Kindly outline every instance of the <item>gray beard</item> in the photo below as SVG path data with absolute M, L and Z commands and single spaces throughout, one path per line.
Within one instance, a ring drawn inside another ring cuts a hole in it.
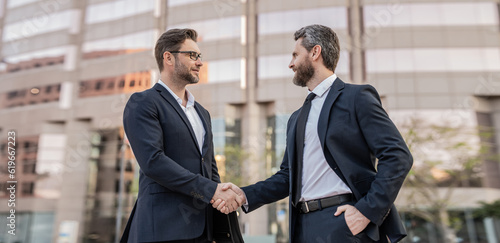
M 303 65 L 298 67 L 294 76 L 293 81 L 294 84 L 301 87 L 306 87 L 306 86 L 310 79 L 314 76 L 315 72 L 315 71 L 310 61 L 309 61 Z

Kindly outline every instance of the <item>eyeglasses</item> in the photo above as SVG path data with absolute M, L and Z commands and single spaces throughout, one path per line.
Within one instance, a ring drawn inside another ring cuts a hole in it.
M 172 51 L 169 53 L 182 53 L 189 54 L 190 59 L 194 61 L 197 61 L 199 57 L 200 60 L 202 60 L 202 54 L 200 53 L 198 53 L 194 51 Z

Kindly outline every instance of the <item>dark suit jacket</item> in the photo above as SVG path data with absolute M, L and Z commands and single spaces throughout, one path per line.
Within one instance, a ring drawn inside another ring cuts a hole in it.
M 172 95 L 161 84 L 156 84 L 153 88 L 132 95 L 125 108 L 123 120 L 125 132 L 130 142 L 132 149 L 140 167 L 139 191 L 137 200 L 122 238 L 122 242 L 146 242 L 191 239 L 199 237 L 206 227 L 210 238 L 212 230 L 211 218 L 212 214 L 212 208 L 209 204 L 220 179 L 214 159 L 210 115 L 199 103 L 195 103 L 195 108 L 202 121 L 206 132 L 201 153 L 190 123 L 186 115 Z
M 405 178 L 411 167 L 413 162 L 411 154 L 399 132 L 382 107 L 378 93 L 372 86 L 347 84 L 337 78 L 330 89 L 320 114 L 318 128 L 318 133 L 325 157 L 330 166 L 352 190 L 356 201 L 355 207 L 372 222 L 366 229 L 367 234 L 374 240 L 378 240 L 381 234 L 389 236 L 394 242 L 404 237 L 406 232 L 393 204 Z M 249 212 L 264 205 L 292 195 L 292 178 L 295 161 L 295 135 L 297 118 L 300 109 L 291 115 L 287 127 L 287 145 L 280 171 L 266 180 L 247 187 L 242 188 L 246 194 L 249 204 Z M 293 234 L 298 211 L 290 204 L 290 240 L 293 241 Z

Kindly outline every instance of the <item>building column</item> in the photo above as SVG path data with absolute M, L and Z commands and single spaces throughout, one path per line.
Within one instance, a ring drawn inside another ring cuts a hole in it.
M 7 0 L 0 0 L 0 26 L 4 26 L 2 27 L 5 28 L 5 18 L 7 10 Z M 6 65 L 5 61 L 4 63 L 3 46 L 4 48 L 3 41 L 3 31 L 0 31 L 0 67 L 3 65 Z M 0 72 L 2 71 L 2 68 L 0 68 Z
M 257 20 L 257 0 L 248 0 L 242 4 L 242 14 L 246 20 L 246 25 L 242 26 L 243 30 L 246 35 L 242 43 L 243 47 L 242 56 L 245 60 L 245 78 L 242 88 L 246 90 L 247 101 L 242 108 L 242 119 L 241 124 L 242 148 L 251 155 L 243 165 L 243 176 L 246 183 L 253 184 L 266 178 L 264 154 L 264 147 L 266 123 L 265 114 L 266 116 L 266 105 L 258 104 L 257 99 L 257 92 L 258 82 L 257 69 L 258 65 L 257 60 L 257 41 L 258 37 Z M 249 214 L 242 215 L 241 219 L 244 226 L 244 233 L 251 235 L 268 235 L 268 211 L 266 205 Z
M 87 197 L 88 182 L 88 160 L 92 150 L 91 139 L 91 123 L 87 120 L 74 120 L 67 123 L 65 129 L 67 140 L 65 151 L 66 153 L 61 176 L 61 192 L 59 200 L 57 201 L 54 232 L 54 242 L 59 242 L 60 239 L 69 239 L 63 242 L 80 242 L 84 235 L 85 217 Z
M 155 9 L 156 27 L 156 28 L 158 32 L 158 37 L 164 32 L 166 31 L 168 24 L 168 0 L 155 0 L 156 4 Z M 159 38 L 154 38 L 157 39 Z
M 349 3 L 348 10 L 348 31 L 350 40 L 348 50 L 350 54 L 350 78 L 353 83 L 364 83 L 366 82 L 364 62 L 364 42 L 362 41 L 363 35 L 363 24 L 362 7 L 361 0 L 351 0 L 347 2 Z
M 66 118 L 65 133 L 67 140 L 65 151 L 65 160 L 61 177 L 61 195 L 57 203 L 54 227 L 54 242 L 81 242 L 84 237 L 86 208 L 88 189 L 88 180 L 89 168 L 88 163 L 92 150 L 91 137 L 92 123 L 90 118 L 79 118 L 75 108 L 79 102 L 79 99 L 81 63 L 83 55 L 82 48 L 84 41 L 85 18 L 88 1 L 68 1 L 75 13 L 72 17 L 72 24 L 68 31 L 68 49 L 65 57 L 63 70 L 67 73 L 68 79 L 62 83 L 61 88 L 60 108 L 65 111 Z
M 483 187 L 492 188 L 500 188 L 500 165 L 497 157 L 500 150 L 500 133 L 495 132 L 500 128 L 500 97 L 476 97 L 476 112 L 477 122 L 480 130 L 479 132 L 488 134 L 488 136 L 480 136 L 481 143 L 486 146 L 489 146 L 482 164 L 482 170 L 484 174 L 483 179 Z

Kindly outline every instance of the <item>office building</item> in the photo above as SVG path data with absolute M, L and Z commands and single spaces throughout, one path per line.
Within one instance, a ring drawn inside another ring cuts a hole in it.
M 500 127 L 499 112 L 500 43 L 499 6 L 497 1 L 483 0 L 398 1 L 394 0 L 309 0 L 158 0 L 152 1 L 124 0 L 0 0 L 1 51 L 0 76 L 0 159 L 0 223 L 5 226 L 9 212 L 8 132 L 16 131 L 16 236 L 9 236 L 7 227 L 0 227 L 0 242 L 112 242 L 115 237 L 116 217 L 123 228 L 135 200 L 138 167 L 124 139 L 122 124 L 123 109 L 131 93 L 151 87 L 158 80 L 159 74 L 153 54 L 153 47 L 157 37 L 168 28 L 195 28 L 199 34 L 199 46 L 204 56 L 200 84 L 187 87 L 211 114 L 216 154 L 226 178 L 238 179 L 243 185 L 265 179 L 279 169 L 285 145 L 286 123 L 291 113 L 300 107 L 307 94 L 306 90 L 292 84 L 293 72 L 288 68 L 294 43 L 293 33 L 301 27 L 311 24 L 322 24 L 333 28 L 340 37 L 341 55 L 336 73 L 345 82 L 374 85 L 380 93 L 384 106 L 397 125 L 403 126 L 411 116 L 432 123 L 449 122 L 469 127 L 480 125 Z M 278 242 L 287 242 L 288 226 L 288 200 L 283 200 L 246 215 L 240 215 L 242 230 L 246 236 L 271 236 Z M 478 207 L 478 201 L 492 201 L 500 198 L 500 170 L 497 160 L 488 160 L 483 165 L 483 175 L 480 186 L 456 189 L 463 194 L 453 204 L 453 209 L 460 212 Z M 470 217 L 458 235 L 473 242 L 483 242 L 492 235 L 481 221 L 471 223 Z M 406 192 L 402 192 L 397 202 L 403 214 L 411 209 Z M 424 226 L 424 232 L 407 238 L 407 242 L 435 234 Z M 491 141 L 495 151 L 500 137 L 495 133 Z

